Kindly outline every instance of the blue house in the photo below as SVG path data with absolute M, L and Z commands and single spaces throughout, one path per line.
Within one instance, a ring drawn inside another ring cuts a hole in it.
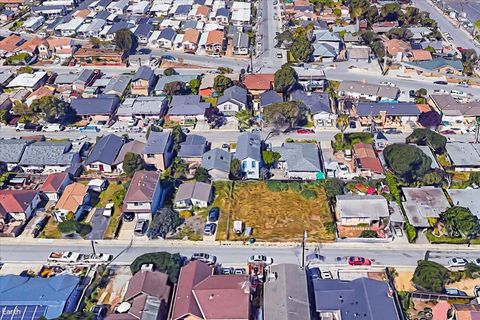
M 36 320 L 43 316 L 49 319 L 57 318 L 64 312 L 74 312 L 81 297 L 82 293 L 78 286 L 80 281 L 79 277 L 71 275 L 58 275 L 54 277 L 48 278 L 35 277 L 35 278 L 12 275 L 0 276 L 0 319 L 15 319 Z
M 261 136 L 257 133 L 246 132 L 242 134 L 238 137 L 237 148 L 235 154 L 235 158 L 241 161 L 241 166 L 242 172 L 245 178 L 250 179 L 259 179 L 260 175 L 260 168 L 262 163 L 261 146 Z

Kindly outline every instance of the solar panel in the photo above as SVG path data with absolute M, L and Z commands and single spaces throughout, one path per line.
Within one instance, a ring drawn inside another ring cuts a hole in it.
M 0 320 L 36 320 L 45 315 L 48 306 L 40 305 L 6 305 L 4 306 L 0 306 Z

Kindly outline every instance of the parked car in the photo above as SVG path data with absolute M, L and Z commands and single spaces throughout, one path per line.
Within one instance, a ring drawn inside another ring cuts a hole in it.
M 415 98 L 416 96 L 416 91 L 414 90 L 410 90 L 409 93 L 409 97 L 411 98 Z
M 283 56 L 282 52 L 278 51 L 276 53 L 276 57 L 280 59 L 284 57 Z
M 450 295 L 459 296 L 468 296 L 466 292 L 456 289 L 445 289 L 446 294 Z
M 471 263 L 477 264 L 475 265 L 480 266 L 480 258 L 475 258 L 477 259 L 473 259 L 472 258 Z
M 319 268 L 318 267 L 308 268 L 309 274 L 311 279 L 321 279 L 321 272 Z
M 346 161 L 351 161 L 352 159 L 352 151 L 351 149 L 348 149 L 344 150 L 344 157 Z
M 235 273 L 235 269 L 232 267 L 225 267 L 227 268 L 222 268 L 222 274 L 227 275 L 233 275 Z
M 396 237 L 401 237 L 403 236 L 403 232 L 401 228 L 399 227 L 394 227 L 393 230 L 394 228 L 394 233 Z
M 214 222 L 218 220 L 220 212 L 218 207 L 214 207 L 210 209 L 208 215 L 208 222 Z
M 248 262 L 250 263 L 259 262 L 263 262 L 267 265 L 271 265 L 273 263 L 273 259 L 270 257 L 269 257 L 262 255 L 253 255 L 249 257 Z
M 321 278 L 324 279 L 333 279 L 332 275 L 330 271 L 322 271 L 321 274 Z
M 464 258 L 455 257 L 455 258 L 450 259 L 448 262 L 448 266 L 453 267 L 463 267 L 468 264 L 468 260 Z
M 392 128 L 385 131 L 386 134 L 400 134 L 403 132 L 397 129 Z
M 455 134 L 457 133 L 453 130 L 448 129 L 446 130 L 440 131 L 440 133 L 446 135 Z
M 143 236 L 145 233 L 147 229 L 148 225 L 148 221 L 144 219 L 139 219 L 135 225 L 134 234 L 138 236 Z
M 214 223 L 208 223 L 210 224 L 206 224 L 204 228 L 204 235 L 211 236 L 215 234 L 216 228 L 216 224 Z
M 239 275 L 246 274 L 246 269 L 244 268 L 235 268 L 235 274 Z
M 38 237 L 40 233 L 46 225 L 49 219 L 49 216 L 45 216 L 38 222 L 37 222 L 32 231 L 32 235 L 34 238 Z
M 371 260 L 363 257 L 361 257 L 352 256 L 348 258 L 348 264 L 352 266 L 370 266 L 371 264 Z
M 338 164 L 338 168 L 340 172 L 340 173 L 344 174 L 348 174 L 349 172 L 349 168 L 343 163 L 339 162 Z
M 62 131 L 66 128 L 64 126 L 58 123 L 49 123 L 45 125 L 42 130 L 46 132 L 57 132 Z
M 52 262 L 73 263 L 74 263 L 78 262 L 81 256 L 81 254 L 77 252 L 65 251 L 58 251 L 56 252 L 51 252 L 48 258 L 47 257 L 47 261 Z
M 135 214 L 133 213 L 123 213 L 122 217 L 125 222 L 132 222 L 135 218 Z
M 42 125 L 31 123 L 19 123 L 16 127 L 16 131 L 41 131 L 42 129 Z
M 94 125 L 87 125 L 84 127 L 80 128 L 80 132 L 86 133 L 89 132 L 96 133 L 100 131 L 98 127 Z
M 204 262 L 208 264 L 215 264 L 217 260 L 216 256 L 210 255 L 206 253 L 194 253 L 191 258 L 191 260 L 198 260 Z
M 473 289 L 473 293 L 475 297 L 480 297 L 480 284 L 478 285 L 476 285 Z
M 446 81 L 435 81 L 432 83 L 439 85 L 448 85 L 448 82 Z
M 353 129 L 357 128 L 356 127 L 356 122 L 354 121 L 350 121 L 349 123 L 349 127 Z
M 107 314 L 108 310 L 110 307 L 110 305 L 106 304 L 100 304 L 98 305 L 93 305 L 95 306 L 91 307 L 90 312 L 93 313 L 94 317 L 95 320 L 100 320 L 104 319 Z
M 161 58 L 165 60 L 174 61 L 178 60 L 173 56 L 169 55 L 162 55 Z
M 395 87 L 396 85 L 391 82 L 387 81 L 384 81 L 379 84 L 388 86 L 392 87 Z
M 307 129 L 299 128 L 301 129 L 297 129 L 296 132 L 298 134 L 313 134 L 316 132 L 312 129 Z

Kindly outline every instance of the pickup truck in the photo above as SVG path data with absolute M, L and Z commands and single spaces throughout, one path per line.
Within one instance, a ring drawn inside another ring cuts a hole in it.
M 61 251 L 57 252 L 51 252 L 47 260 L 51 262 L 55 262 L 74 263 L 79 262 L 80 258 L 80 253 L 67 251 Z
M 82 262 L 87 263 L 106 263 L 110 261 L 113 257 L 111 254 L 105 254 L 101 253 L 99 254 L 93 254 L 83 255 L 82 260 Z

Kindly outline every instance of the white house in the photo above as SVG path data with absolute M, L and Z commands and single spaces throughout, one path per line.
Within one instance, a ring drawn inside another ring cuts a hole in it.
M 241 161 L 241 169 L 244 176 L 248 179 L 259 179 L 260 175 L 260 168 L 262 163 L 261 148 L 261 138 L 259 134 L 250 132 L 246 132 L 238 136 L 237 145 L 235 154 L 235 158 Z
M 206 208 L 211 202 L 213 198 L 212 186 L 209 184 L 201 182 L 195 182 L 193 183 L 184 183 L 179 186 L 177 193 L 174 200 L 175 208 L 179 210 L 186 209 L 191 209 L 194 207 L 202 208 Z

